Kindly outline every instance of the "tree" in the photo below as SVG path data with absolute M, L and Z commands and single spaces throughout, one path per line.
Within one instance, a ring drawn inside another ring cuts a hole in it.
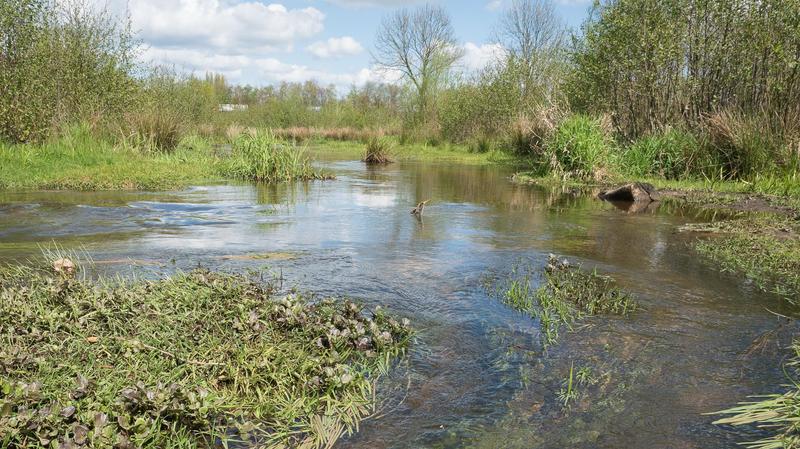
M 519 74 L 523 96 L 528 100 L 532 94 L 541 94 L 548 98 L 563 75 L 559 69 L 563 66 L 562 52 L 566 35 L 565 26 L 549 0 L 514 0 L 501 19 L 496 34 L 496 39 L 506 50 L 508 57 L 508 66 L 514 68 Z
M 376 38 L 376 50 L 373 56 L 376 63 L 385 70 L 398 71 L 415 88 L 420 113 L 424 114 L 430 106 L 430 98 L 454 64 L 461 58 L 463 51 L 458 47 L 451 21 L 444 9 L 436 6 L 426 5 L 413 10 L 402 9 L 385 18 Z

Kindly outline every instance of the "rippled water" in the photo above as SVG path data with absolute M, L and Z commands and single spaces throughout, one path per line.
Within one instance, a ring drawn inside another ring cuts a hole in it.
M 340 447 L 368 448 L 463 447 L 631 447 L 722 448 L 758 435 L 753 430 L 716 427 L 704 413 L 728 407 L 752 394 L 768 392 L 784 380 L 779 368 L 787 339 L 781 334 L 763 350 L 750 354 L 747 350 L 758 335 L 775 328 L 779 320 L 766 309 L 787 313 L 779 299 L 759 292 L 737 276 L 717 273 L 688 247 L 693 236 L 676 233 L 677 224 L 706 219 L 696 212 L 662 207 L 633 215 L 578 192 L 555 192 L 509 183 L 507 170 L 487 167 L 406 163 L 373 169 L 352 161 L 328 161 L 323 164 L 339 176 L 336 181 L 280 186 L 214 185 L 167 193 L 88 193 L 54 192 L 0 193 L 0 260 L 17 260 L 35 256 L 51 242 L 88 253 L 102 271 L 154 273 L 198 266 L 234 270 L 267 265 L 290 284 L 325 295 L 356 297 L 371 306 L 382 305 L 412 320 L 420 333 L 409 354 L 380 385 L 381 407 L 377 416 L 363 423 L 360 432 L 339 442 Z M 541 267 L 551 251 L 611 274 L 638 297 L 642 308 L 629 318 L 597 317 L 586 319 L 546 352 L 541 347 L 537 322 L 507 308 L 488 294 L 482 283 L 487 274 L 504 274 L 521 261 Z M 565 411 L 555 395 L 571 369 L 590 367 L 595 383 L 580 387 L 580 399 Z M 408 211 L 418 202 L 431 199 L 423 220 L 416 220 Z

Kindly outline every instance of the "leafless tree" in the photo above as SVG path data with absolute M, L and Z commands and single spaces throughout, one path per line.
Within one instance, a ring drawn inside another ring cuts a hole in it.
M 511 60 L 520 67 L 524 78 L 523 82 L 532 88 L 546 86 L 553 76 L 553 70 L 558 66 L 560 54 L 566 40 L 566 28 L 550 0 L 513 0 L 511 5 L 501 19 L 496 34 L 496 39 L 506 50 Z
M 425 5 L 414 10 L 402 9 L 385 18 L 376 38 L 376 50 L 373 57 L 378 66 L 386 70 L 399 71 L 413 86 L 418 97 L 421 113 L 427 109 L 430 97 L 451 68 L 461 57 L 463 52 L 457 44 L 450 18 L 444 9 L 437 6 Z

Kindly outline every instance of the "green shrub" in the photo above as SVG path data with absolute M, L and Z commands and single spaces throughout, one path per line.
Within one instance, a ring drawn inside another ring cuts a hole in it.
M 583 115 L 575 115 L 563 121 L 555 130 L 551 138 L 545 142 L 547 152 L 550 156 L 551 169 L 562 172 L 566 175 L 587 179 L 597 179 L 605 176 L 612 153 L 612 141 L 599 118 L 593 118 Z
M 232 144 L 232 153 L 229 159 L 223 163 L 223 175 L 228 177 L 245 180 L 270 183 L 284 182 L 300 180 L 324 179 L 326 175 L 313 169 L 303 150 L 295 146 L 277 140 L 271 133 L 263 132 L 248 131 L 237 137 Z

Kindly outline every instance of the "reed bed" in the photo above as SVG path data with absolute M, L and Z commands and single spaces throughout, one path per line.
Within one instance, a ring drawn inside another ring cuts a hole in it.
M 373 138 L 368 141 L 365 147 L 365 155 L 362 161 L 368 164 L 376 165 L 392 163 L 391 153 L 392 145 L 387 139 Z

